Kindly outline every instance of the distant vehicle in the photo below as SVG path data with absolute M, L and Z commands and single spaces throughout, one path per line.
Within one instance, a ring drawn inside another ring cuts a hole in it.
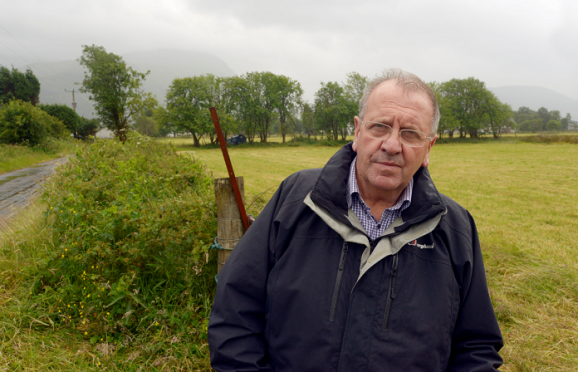
M 243 134 L 239 134 L 239 135 L 227 137 L 227 143 L 231 145 L 236 145 L 246 143 L 247 139 L 246 138 Z

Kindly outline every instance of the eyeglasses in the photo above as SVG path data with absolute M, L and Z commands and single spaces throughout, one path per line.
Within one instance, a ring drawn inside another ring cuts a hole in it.
M 420 131 L 408 129 L 401 129 L 399 132 L 399 136 L 401 144 L 411 147 L 422 147 L 428 139 L 432 139 L 433 138 Z M 367 134 L 374 139 L 383 140 L 387 140 L 393 131 L 393 128 L 387 124 L 375 122 L 362 122 L 366 128 Z

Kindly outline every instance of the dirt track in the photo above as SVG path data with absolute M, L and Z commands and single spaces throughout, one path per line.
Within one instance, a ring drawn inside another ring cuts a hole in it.
M 42 163 L 32 167 L 0 175 L 0 220 L 9 218 L 19 210 L 27 205 L 35 194 L 41 187 L 42 182 L 53 173 L 57 166 L 65 162 L 69 159 L 65 157 Z

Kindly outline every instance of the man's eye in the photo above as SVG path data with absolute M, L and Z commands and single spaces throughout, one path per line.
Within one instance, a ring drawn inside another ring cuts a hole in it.
M 401 132 L 401 136 L 405 139 L 410 140 L 421 140 L 422 138 L 422 133 L 416 131 L 410 130 L 404 130 Z
M 377 123 L 371 123 L 370 128 L 371 129 L 375 130 L 379 130 L 381 131 L 389 129 L 389 126 L 385 124 Z

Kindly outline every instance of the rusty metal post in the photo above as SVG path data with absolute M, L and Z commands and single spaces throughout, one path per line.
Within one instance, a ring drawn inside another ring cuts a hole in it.
M 227 168 L 232 187 L 235 194 L 238 207 L 240 211 L 240 215 L 244 225 L 245 231 L 249 228 L 250 224 L 240 193 L 239 188 L 236 182 L 234 182 L 236 177 L 229 157 L 225 139 L 223 134 L 221 128 L 216 111 L 215 107 L 211 107 L 210 112 L 212 117 L 216 132 L 219 142 L 224 158 Z
M 245 231 L 244 224 L 241 218 L 241 214 L 237 202 L 236 196 L 229 178 L 214 179 L 215 197 L 216 197 L 218 226 L 217 237 L 217 242 L 222 249 L 218 249 L 218 273 L 220 271 L 236 244 L 243 235 Z M 243 177 L 236 177 L 240 195 L 244 203 L 244 181 Z

